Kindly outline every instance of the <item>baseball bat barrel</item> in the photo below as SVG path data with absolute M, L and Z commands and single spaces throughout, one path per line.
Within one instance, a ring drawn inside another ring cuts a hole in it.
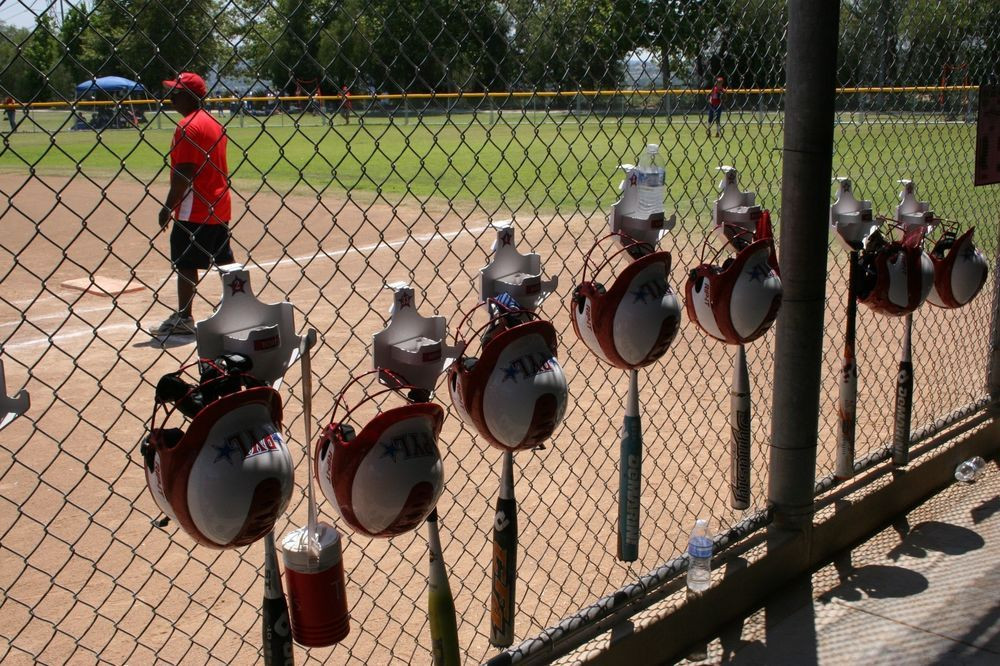
M 277 561 L 275 543 L 273 533 L 268 533 L 264 539 L 265 556 L 264 561 L 264 592 L 262 610 L 262 623 L 263 635 L 262 648 L 264 665 L 269 666 L 290 666 L 294 663 L 292 641 L 287 602 L 283 591 L 281 578 Z
M 856 329 L 857 303 L 854 285 L 856 278 L 856 264 L 858 260 L 858 252 L 852 251 L 850 255 L 846 325 L 842 370 L 840 376 L 838 412 L 839 421 L 837 454 L 835 466 L 835 478 L 842 480 L 850 479 L 854 474 L 856 434 L 857 384 L 858 373 L 856 355 Z
M 493 552 L 491 598 L 491 616 L 490 645 L 503 648 L 512 645 L 514 636 L 514 615 L 516 599 L 517 559 L 517 506 L 514 494 L 513 473 L 513 456 L 511 451 L 504 452 L 503 467 L 499 496 L 497 501 L 493 537 Z
M 913 386 L 913 370 L 911 352 L 912 314 L 905 315 L 903 341 L 897 375 L 893 438 L 892 455 L 893 464 L 897 466 L 905 466 L 909 461 L 910 428 L 912 408 Z
M 638 391 L 638 370 L 633 368 L 630 372 L 628 393 L 626 401 L 620 451 L 619 513 L 617 556 L 619 560 L 629 562 L 638 560 L 640 525 L 642 438 Z
M 455 605 L 449 583 L 440 542 L 437 511 L 435 508 L 427 518 L 429 562 L 428 587 L 428 611 L 432 646 L 433 662 L 434 666 L 459 666 L 460 662 Z
M 751 406 L 749 377 L 744 346 L 740 344 L 735 359 L 731 388 L 731 410 L 730 415 L 731 437 L 730 445 L 731 457 L 730 483 L 731 487 L 731 507 L 742 510 L 750 507 L 751 458 Z

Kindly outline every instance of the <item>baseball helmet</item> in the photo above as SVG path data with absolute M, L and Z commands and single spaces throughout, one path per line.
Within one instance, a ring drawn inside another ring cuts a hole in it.
M 177 522 L 197 543 L 216 549 L 237 548 L 254 542 L 272 531 L 275 521 L 288 504 L 294 484 L 292 459 L 281 434 L 282 403 L 278 392 L 239 372 L 228 372 L 216 362 L 202 359 L 199 363 L 209 378 L 191 387 L 183 397 L 164 399 L 159 385 L 150 433 L 141 447 L 147 484 L 155 501 L 163 513 Z M 197 409 L 186 429 L 162 427 L 175 411 L 189 413 Z M 165 377 L 160 384 L 175 385 L 186 368 Z M 159 407 L 172 402 L 159 427 L 157 421 Z
M 869 238 L 859 260 L 857 280 L 855 287 L 859 301 L 874 311 L 889 316 L 901 316 L 914 312 L 927 298 L 934 282 L 934 269 L 931 259 L 921 246 L 923 233 L 906 234 L 901 241 L 886 242 L 880 231 L 876 231 Z
M 653 363 L 665 353 L 674 339 L 680 327 L 681 309 L 678 299 L 668 283 L 671 261 L 670 252 L 653 251 L 653 247 L 617 233 L 600 238 L 586 255 L 581 281 L 572 294 L 570 305 L 573 327 L 580 340 L 599 358 L 620 369 L 635 369 Z M 623 252 L 639 257 L 628 264 L 614 279 L 609 289 L 596 280 L 598 273 Z M 591 255 L 605 240 L 618 237 L 624 246 L 612 253 L 598 267 L 591 264 Z M 591 278 L 587 278 L 588 267 L 592 269 Z
M 435 507 L 444 485 L 443 465 L 437 442 L 444 418 L 444 409 L 436 403 L 416 401 L 379 411 L 358 433 L 351 423 L 359 407 L 375 400 L 381 403 L 392 394 L 408 388 L 411 396 L 422 395 L 399 376 L 387 370 L 378 369 L 353 378 L 344 388 L 338 397 L 331 423 L 324 430 L 315 446 L 314 455 L 316 479 L 326 499 L 334 506 L 345 522 L 358 532 L 373 537 L 389 537 L 409 531 L 423 522 Z M 352 407 L 348 407 L 344 397 L 348 389 L 374 373 L 378 373 L 389 387 L 373 392 Z M 346 413 L 338 418 L 340 407 L 346 407 Z
M 938 240 L 929 254 L 934 273 L 933 284 L 927 299 L 933 305 L 944 308 L 956 308 L 968 304 L 980 291 L 985 283 L 988 271 L 987 262 L 983 254 L 975 245 L 973 239 L 973 228 L 958 237 L 953 231 L 946 231 Z
M 538 447 L 551 436 L 563 419 L 568 401 L 568 387 L 566 378 L 557 360 L 557 337 L 553 325 L 529 311 L 511 307 L 491 297 L 468 312 L 458 327 L 458 337 L 477 309 L 486 306 L 491 316 L 489 322 L 460 341 L 463 351 L 449 369 L 447 380 L 452 402 L 464 422 L 473 427 L 493 446 L 505 451 L 513 451 Z M 478 358 L 467 354 L 474 338 L 481 339 L 482 348 Z
M 709 336 L 729 344 L 742 344 L 755 340 L 768 330 L 777 316 L 782 297 L 782 287 L 771 230 L 769 211 L 764 210 L 753 233 L 735 228 L 730 241 L 737 250 L 736 255 L 726 259 L 721 266 L 710 262 L 703 263 L 690 271 L 685 290 L 685 305 L 689 317 Z

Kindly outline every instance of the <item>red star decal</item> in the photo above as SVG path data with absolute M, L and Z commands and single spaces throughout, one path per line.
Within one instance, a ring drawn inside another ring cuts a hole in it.
M 411 307 L 411 296 L 407 293 L 403 293 L 405 294 L 400 295 L 398 299 L 399 307 L 402 308 Z
M 502 232 L 500 236 L 501 245 L 505 246 L 510 245 L 512 241 L 512 237 L 513 235 L 509 229 Z
M 233 279 L 229 285 L 231 289 L 231 294 L 234 295 L 237 293 L 246 293 L 245 288 L 246 282 L 238 277 Z

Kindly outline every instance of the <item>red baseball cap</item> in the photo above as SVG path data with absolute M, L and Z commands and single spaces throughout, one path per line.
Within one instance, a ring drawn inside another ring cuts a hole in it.
M 203 78 L 196 73 L 188 72 L 183 72 L 174 80 L 166 80 L 162 82 L 163 86 L 170 90 L 177 88 L 185 89 L 200 98 L 205 97 L 207 93 L 207 87 Z

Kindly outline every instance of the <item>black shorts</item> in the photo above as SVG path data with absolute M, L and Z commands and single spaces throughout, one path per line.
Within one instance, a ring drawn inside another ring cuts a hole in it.
M 221 265 L 235 262 L 230 245 L 228 224 L 201 224 L 175 220 L 170 234 L 171 261 L 176 269 L 208 269 L 215 265 Z

